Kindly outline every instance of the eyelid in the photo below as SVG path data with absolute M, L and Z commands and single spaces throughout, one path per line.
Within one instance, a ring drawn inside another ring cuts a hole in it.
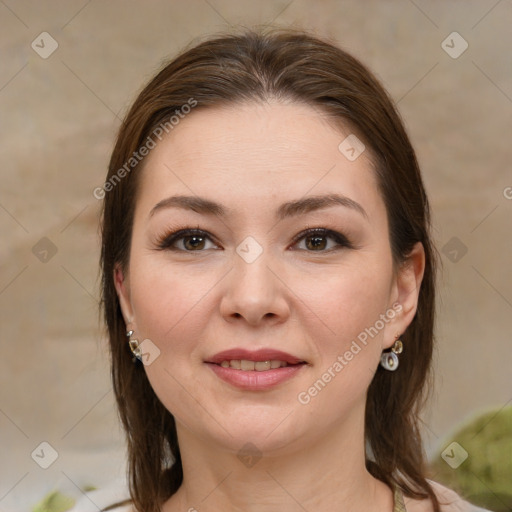
M 215 245 L 219 245 L 211 234 L 199 228 L 199 226 L 195 228 L 188 226 L 184 226 L 182 227 L 178 227 L 174 229 L 169 233 L 163 235 L 156 238 L 156 245 L 159 250 L 173 250 L 179 252 L 186 252 L 190 253 L 195 252 L 205 252 L 203 251 L 187 251 L 179 249 L 173 246 L 174 243 L 188 236 L 196 236 L 211 240 Z
M 212 241 L 215 245 L 219 245 L 215 238 L 208 232 L 197 227 L 193 228 L 188 226 L 174 228 L 172 232 L 157 238 L 157 248 L 160 250 L 173 250 L 178 252 L 191 253 L 196 252 L 201 253 L 205 250 L 192 251 L 188 251 L 172 247 L 174 243 L 188 236 L 197 236 Z M 309 227 L 296 235 L 293 239 L 290 247 L 294 246 L 300 241 L 308 236 L 317 235 L 332 239 L 337 243 L 338 247 L 327 250 L 315 251 L 305 251 L 311 253 L 319 252 L 319 254 L 328 253 L 343 247 L 348 248 L 356 248 L 349 239 L 342 233 L 329 229 L 321 227 L 313 228 Z
M 310 236 L 317 234 L 326 238 L 330 238 L 336 241 L 338 247 L 333 249 L 321 251 L 306 251 L 313 254 L 316 252 L 320 253 L 329 253 L 341 247 L 352 248 L 356 248 L 347 237 L 342 233 L 326 228 L 321 227 L 315 228 L 308 227 L 304 230 L 295 236 L 292 243 L 292 246 L 297 244 L 301 240 L 305 238 L 309 235 Z

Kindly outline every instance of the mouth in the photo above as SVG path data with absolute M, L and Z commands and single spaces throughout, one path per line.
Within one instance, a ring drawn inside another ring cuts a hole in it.
M 253 352 L 243 349 L 234 349 L 218 353 L 205 362 L 220 379 L 238 388 L 255 391 L 267 389 L 287 380 L 297 374 L 302 367 L 309 365 L 306 361 L 287 353 L 271 349 L 263 349 Z
M 236 348 L 217 353 L 205 362 L 220 365 L 226 368 L 230 368 L 247 371 L 265 371 L 298 364 L 304 364 L 307 362 L 298 357 L 285 352 L 273 349 L 261 349 L 254 351 L 240 348 Z
M 241 359 L 241 360 L 234 359 L 232 360 L 225 360 L 220 363 L 220 366 L 226 368 L 232 368 L 237 370 L 250 371 L 258 371 L 258 372 L 271 370 L 272 369 L 276 369 L 284 367 L 300 365 L 301 364 L 305 364 L 305 362 L 300 362 L 291 364 L 285 361 L 279 360 L 252 361 L 252 360 Z

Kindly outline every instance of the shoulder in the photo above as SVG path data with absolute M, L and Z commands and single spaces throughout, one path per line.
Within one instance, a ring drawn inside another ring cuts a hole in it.
M 487 510 L 472 504 L 465 500 L 454 491 L 434 481 L 429 481 L 437 495 L 443 512 L 491 512 Z
M 476 506 L 466 501 L 454 491 L 434 481 L 429 481 L 439 501 L 442 512 L 492 512 Z M 408 497 L 404 497 L 404 500 L 407 512 L 432 512 L 432 507 L 430 502 L 426 500 L 416 500 Z

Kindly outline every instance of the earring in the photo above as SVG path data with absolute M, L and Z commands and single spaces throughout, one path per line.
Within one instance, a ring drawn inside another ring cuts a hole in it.
M 398 354 L 402 353 L 403 349 L 403 344 L 398 335 L 395 337 L 397 338 L 390 352 L 383 352 L 380 361 L 380 365 L 384 368 L 389 371 L 395 371 L 399 365 L 399 361 Z
M 142 354 L 141 349 L 139 346 L 139 341 L 135 339 L 129 339 L 129 347 L 134 355 L 138 360 L 142 361 Z M 133 335 L 134 331 L 130 330 L 126 332 L 126 336 L 129 338 Z

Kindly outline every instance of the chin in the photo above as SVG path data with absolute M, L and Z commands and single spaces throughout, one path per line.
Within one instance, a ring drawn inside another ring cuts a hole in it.
M 187 419 L 181 423 L 188 432 L 186 436 L 195 435 L 201 438 L 207 445 L 211 444 L 238 455 L 240 451 L 251 451 L 263 452 L 267 455 L 281 455 L 306 437 L 307 429 L 316 430 L 315 424 L 308 427 L 306 419 L 298 419 L 290 406 L 286 411 L 279 407 L 263 406 L 257 406 L 253 405 L 236 408 L 232 407 L 233 413 L 222 417 L 222 421 L 217 414 L 214 419 L 210 416 L 201 423 L 197 423 L 198 416 L 195 416 L 195 426 Z

